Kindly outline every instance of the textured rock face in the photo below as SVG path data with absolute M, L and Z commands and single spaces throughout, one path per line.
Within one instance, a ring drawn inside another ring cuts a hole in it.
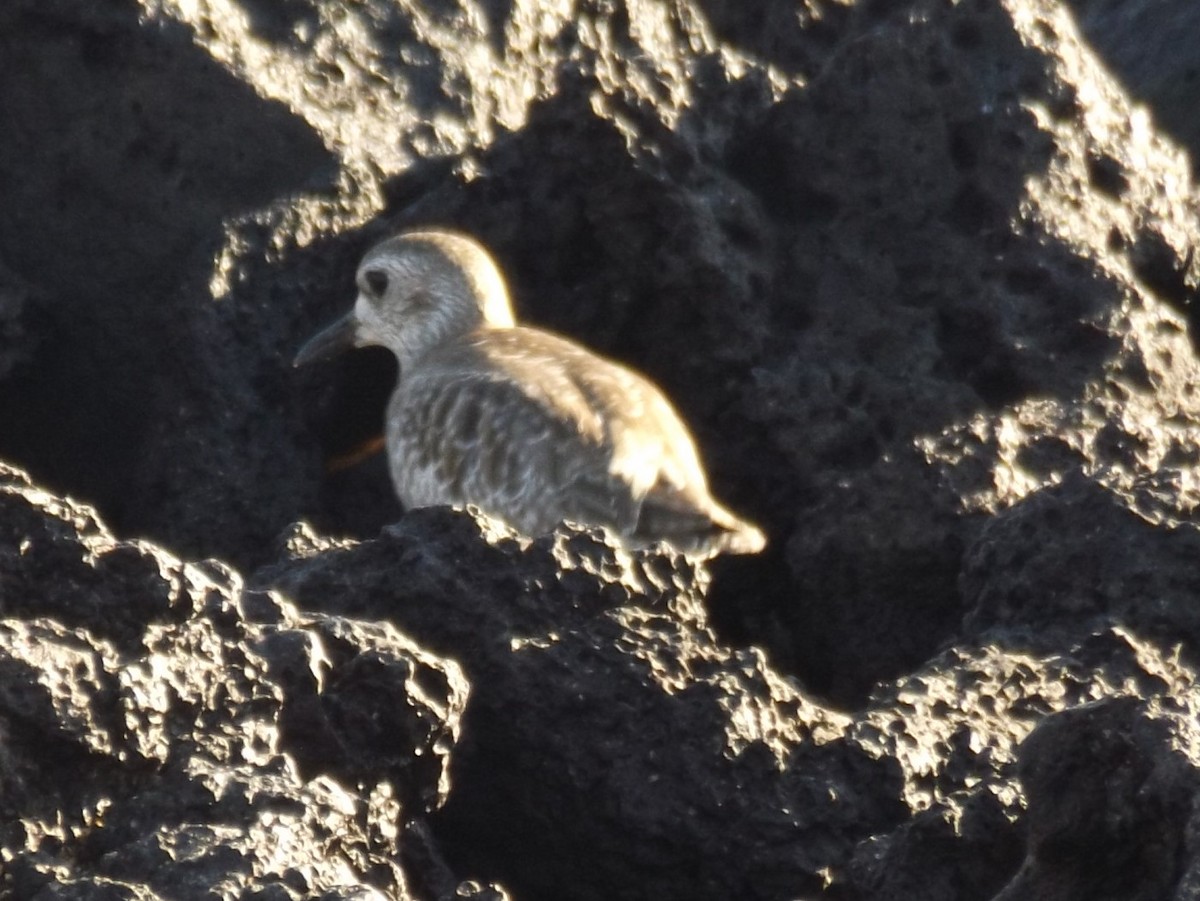
M 1200 403 L 1194 344 L 1198 205 L 1187 159 L 1157 127 L 1183 139 L 1191 48 L 1133 26 L 1172 9 L 1191 23 L 1192 4 L 1031 0 L 788 3 L 412 0 L 115 0 L 101 4 L 9 0 L 0 16 L 0 456 L 0 540 L 0 894 L 16 897 L 798 898 L 1186 898 L 1198 891 L 1195 559 Z M 301 339 L 348 302 L 357 255 L 393 229 L 441 223 L 476 233 L 506 267 L 520 314 L 636 366 L 661 383 L 693 426 L 719 496 L 769 529 L 769 553 L 698 572 L 670 554 L 618 555 L 597 536 L 565 531 L 527 546 L 465 513 L 399 510 L 379 456 L 346 467 L 346 454 L 376 434 L 395 364 L 371 351 L 299 376 L 287 364 Z
M 14 898 L 199 897 L 226 887 L 246 896 L 356 898 L 373 889 L 392 897 L 410 896 L 399 854 L 401 823 L 439 804 L 446 789 L 446 758 L 457 736 L 469 688 L 458 667 L 417 647 L 389 625 L 299 613 L 275 594 L 243 590 L 240 577 L 219 563 L 184 564 L 150 544 L 114 540 L 88 509 L 51 496 L 7 468 L 0 473 L 0 585 L 4 597 L 0 639 L 0 720 L 3 726 L 4 894 Z
M 1156 2 L 1152 0 L 1068 0 L 1088 41 L 1133 98 L 1148 105 L 1163 133 L 1180 142 L 1192 155 L 1194 172 L 1200 144 L 1200 128 L 1194 115 L 1195 82 L 1200 66 L 1200 9 L 1193 4 Z
M 576 897 L 784 897 L 813 889 L 864 823 L 883 830 L 905 815 L 898 798 L 900 769 L 846 732 L 847 718 L 813 702 L 767 667 L 760 655 L 715 644 L 686 565 L 659 556 L 617 553 L 585 534 L 562 535 L 520 552 L 512 539 L 482 548 L 479 531 L 460 515 L 421 510 L 374 542 L 285 561 L 258 576 L 308 608 L 353 618 L 389 618 L 421 644 L 461 659 L 473 692 L 451 774 L 451 799 L 433 823 L 458 871 L 501 878 L 519 897 L 553 898 L 565 890 Z

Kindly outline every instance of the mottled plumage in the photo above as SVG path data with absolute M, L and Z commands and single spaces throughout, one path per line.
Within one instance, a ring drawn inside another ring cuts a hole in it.
M 706 557 L 719 552 L 756 553 L 765 545 L 762 533 L 715 502 L 708 492 L 705 475 L 686 427 L 662 393 L 643 377 L 558 335 L 515 325 L 503 279 L 487 251 L 470 238 L 447 232 L 407 232 L 369 250 L 357 272 L 359 295 L 353 311 L 305 344 L 296 358 L 297 366 L 345 346 L 384 345 L 399 358 L 401 376 L 388 408 L 385 429 L 391 475 L 400 500 L 406 507 L 473 504 L 531 537 L 548 533 L 563 521 L 606 526 L 634 546 L 662 539 L 687 552 Z

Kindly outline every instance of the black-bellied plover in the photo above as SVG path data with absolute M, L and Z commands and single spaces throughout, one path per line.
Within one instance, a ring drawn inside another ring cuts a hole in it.
M 400 363 L 400 379 L 386 411 L 385 434 L 390 470 L 397 494 L 405 507 L 474 505 L 530 537 L 550 533 L 563 521 L 608 528 L 629 545 L 639 546 L 662 540 L 687 553 L 707 557 L 721 552 L 756 553 L 765 546 L 764 533 L 715 502 L 689 432 L 662 392 L 642 376 L 559 335 L 515 324 L 504 279 L 489 253 L 470 237 L 446 231 L 412 231 L 384 241 L 367 252 L 357 271 L 358 296 L 352 311 L 306 342 L 294 360 L 297 366 L 351 346 L 381 345 L 393 351 Z

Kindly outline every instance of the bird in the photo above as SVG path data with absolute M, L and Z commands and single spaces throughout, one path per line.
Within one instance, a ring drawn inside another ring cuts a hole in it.
M 357 297 L 351 310 L 302 344 L 293 365 L 306 365 L 352 347 L 378 345 L 389 349 L 399 361 L 399 378 L 385 413 L 384 436 L 391 480 L 404 508 L 472 505 L 532 539 L 552 532 L 563 522 L 608 529 L 624 547 L 639 548 L 663 541 L 682 553 L 703 559 L 722 553 L 753 554 L 765 548 L 766 537 L 758 527 L 736 516 L 712 497 L 693 438 L 677 411 L 658 387 L 637 372 L 550 331 L 517 324 L 504 277 L 489 251 L 473 237 L 457 231 L 431 229 L 404 231 L 368 249 L 356 270 Z

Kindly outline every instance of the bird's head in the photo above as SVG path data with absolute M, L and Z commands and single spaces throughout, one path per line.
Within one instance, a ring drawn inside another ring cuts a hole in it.
M 350 347 L 381 345 L 394 352 L 404 369 L 436 346 L 483 328 L 513 326 L 514 319 L 503 277 L 486 249 L 470 237 L 447 231 L 415 231 L 401 234 L 372 247 L 363 258 L 355 275 L 359 294 L 351 311 L 309 340 L 299 351 L 293 364 L 299 366 Z

